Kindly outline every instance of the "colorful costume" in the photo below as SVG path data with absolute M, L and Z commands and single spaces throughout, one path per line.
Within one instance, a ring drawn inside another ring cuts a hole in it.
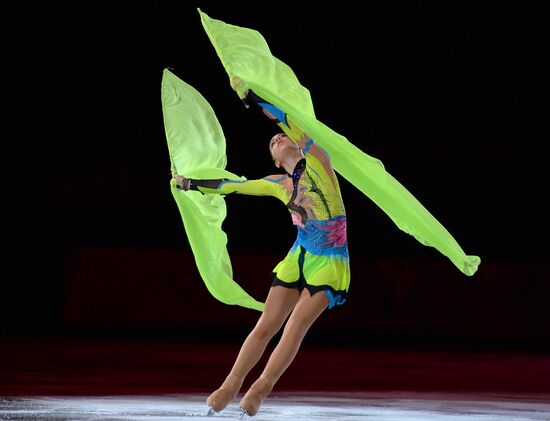
M 303 150 L 305 158 L 298 162 L 292 174 L 273 175 L 257 180 L 235 180 L 227 179 L 205 180 L 191 179 L 191 189 L 204 193 L 261 195 L 275 197 L 285 203 L 298 230 L 297 239 L 285 258 L 273 270 L 275 276 L 273 285 L 302 289 L 307 288 L 312 295 L 323 290 L 329 298 L 329 308 L 345 303 L 350 281 L 349 261 L 346 231 L 346 218 L 338 181 L 327 154 L 280 110 L 265 101 L 254 101 L 277 117 L 278 126 L 295 142 L 308 140 Z M 254 96 L 250 91 L 248 98 Z

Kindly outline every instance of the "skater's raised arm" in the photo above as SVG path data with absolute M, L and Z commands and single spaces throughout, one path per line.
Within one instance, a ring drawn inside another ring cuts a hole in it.
M 278 125 L 288 137 L 300 147 L 305 154 L 310 154 L 318 159 L 326 165 L 330 166 L 330 158 L 327 152 L 322 148 L 303 130 L 299 127 L 289 115 L 279 108 L 258 96 L 250 88 L 247 92 L 245 99 L 248 104 L 252 104 L 259 108 L 267 117 Z

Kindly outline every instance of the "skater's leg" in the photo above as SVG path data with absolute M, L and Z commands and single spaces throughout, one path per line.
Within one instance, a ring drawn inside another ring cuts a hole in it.
M 268 296 L 266 300 L 264 310 L 255 327 L 243 344 L 232 369 L 230 373 L 244 378 L 248 373 L 256 364 L 265 350 L 268 343 L 281 328 L 287 318 L 298 301 L 300 295 L 297 289 L 280 286 L 275 286 L 270 289 Z
M 263 399 L 268 395 L 275 384 L 294 359 L 305 335 L 313 323 L 328 305 L 328 298 L 326 294 L 320 293 L 311 296 L 308 290 L 304 289 L 297 304 L 287 322 L 280 340 L 271 355 L 264 370 L 258 379 L 251 387 L 241 401 L 240 407 L 250 415 L 255 415 L 259 408 Z
M 207 399 L 207 403 L 216 413 L 225 408 L 230 401 L 237 395 L 248 372 L 253 368 L 260 358 L 265 350 L 267 345 L 274 335 L 279 331 L 287 317 L 295 306 L 299 298 L 299 291 L 295 289 L 286 288 L 282 286 L 276 286 L 271 288 L 266 299 L 264 309 L 256 325 L 243 344 L 236 360 L 229 374 L 221 387 L 211 394 Z

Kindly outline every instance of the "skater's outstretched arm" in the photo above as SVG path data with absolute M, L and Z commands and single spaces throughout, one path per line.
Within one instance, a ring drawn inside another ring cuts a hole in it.
M 280 189 L 277 181 L 281 178 L 280 174 L 266 177 L 255 180 L 241 180 L 219 179 L 196 179 L 188 178 L 184 176 L 176 174 L 173 178 L 176 182 L 176 187 L 180 190 L 186 191 L 191 190 L 199 191 L 204 194 L 217 194 L 226 195 L 235 193 L 239 194 L 261 196 L 269 196 L 280 197 Z

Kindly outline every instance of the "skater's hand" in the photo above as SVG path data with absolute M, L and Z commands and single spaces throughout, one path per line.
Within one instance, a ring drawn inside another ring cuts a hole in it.
M 190 189 L 191 185 L 191 180 L 180 175 L 176 175 L 172 178 L 176 181 L 176 188 L 180 190 L 188 191 Z
M 232 88 L 238 95 L 240 99 L 245 99 L 248 92 L 249 88 L 246 82 L 237 76 L 232 76 L 230 79 L 230 84 Z

